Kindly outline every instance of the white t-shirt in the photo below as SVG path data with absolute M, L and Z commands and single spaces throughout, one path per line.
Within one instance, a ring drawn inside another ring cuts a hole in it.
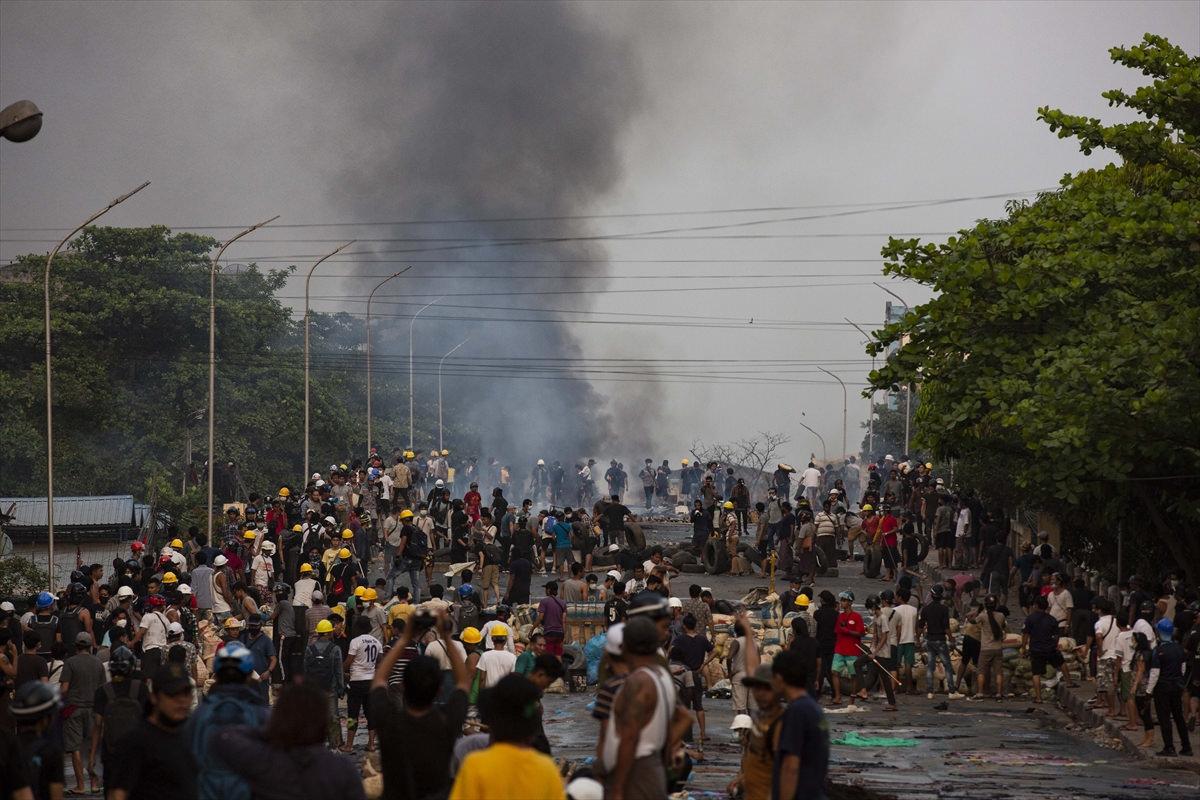
M 376 663 L 382 649 L 380 642 L 373 636 L 369 634 L 364 634 L 357 637 L 350 642 L 347 655 L 353 659 L 350 668 L 349 681 L 355 681 L 370 680 L 374 675 Z
M 1116 647 L 1118 655 L 1121 657 L 1121 667 L 1123 672 L 1131 672 L 1132 665 L 1135 652 L 1135 642 L 1132 629 L 1118 633 Z
M 267 587 L 273 574 L 273 563 L 272 559 L 264 554 L 260 554 L 255 556 L 252 562 L 252 572 L 254 585 L 261 587 Z
M 1109 659 L 1117 657 L 1118 653 L 1118 638 L 1121 633 L 1114 616 L 1110 614 L 1101 615 L 1095 624 L 1095 634 L 1099 652 L 1098 658 Z
M 801 483 L 804 487 L 811 488 L 818 488 L 821 482 L 822 472 L 816 468 L 810 467 L 804 470 L 801 476 Z
M 964 507 L 958 513 L 957 518 L 956 537 L 961 538 L 968 535 L 971 518 L 970 508 Z
M 503 625 L 509 629 L 510 634 L 507 638 L 506 644 L 504 649 L 508 652 L 515 654 L 515 648 L 514 637 L 512 634 L 512 629 L 510 625 L 499 620 L 491 620 L 482 627 L 481 632 L 484 642 L 491 647 L 491 633 L 492 629 L 499 625 Z
M 914 644 L 916 639 L 916 626 L 918 615 L 916 607 L 910 604 L 904 603 L 894 607 L 891 621 L 892 639 L 896 644 Z
M 309 608 L 312 606 L 312 593 L 319 588 L 319 583 L 314 579 L 310 577 L 300 577 L 295 583 L 293 587 L 294 593 L 293 602 L 293 606 Z
M 169 623 L 165 615 L 160 612 L 148 612 L 142 618 L 139 627 L 145 631 L 142 640 L 143 651 L 156 648 L 165 648 L 167 641 L 167 628 Z
M 430 643 L 426 649 L 425 654 L 435 660 L 442 671 L 450 671 L 452 666 L 443 642 L 440 640 Z M 461 642 L 455 640 L 451 640 L 453 646 L 459 653 L 461 659 L 465 662 L 466 658 L 466 652 L 464 647 Z
M 486 676 L 484 687 L 489 689 L 514 670 L 516 662 L 516 656 L 506 650 L 489 650 L 481 655 L 476 668 L 485 672 Z

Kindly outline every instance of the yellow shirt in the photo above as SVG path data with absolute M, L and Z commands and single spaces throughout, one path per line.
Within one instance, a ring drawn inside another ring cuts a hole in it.
M 448 800 L 565 800 L 564 785 L 554 761 L 549 757 L 529 747 L 521 747 L 506 743 L 496 743 L 483 750 L 472 753 L 463 761 Z

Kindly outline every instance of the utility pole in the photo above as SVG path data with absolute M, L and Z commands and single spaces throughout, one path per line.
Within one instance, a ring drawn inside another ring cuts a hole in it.
M 874 436 L 873 427 L 875 390 L 872 387 L 872 391 L 868 399 L 869 405 L 868 430 L 868 458 L 874 454 Z M 845 321 L 856 329 L 866 337 L 868 345 L 871 342 L 872 338 L 865 330 L 848 318 L 844 317 Z M 872 372 L 874 372 L 876 367 L 876 356 L 872 353 Z
M 305 288 L 304 335 L 304 474 L 299 486 L 306 486 L 309 480 L 310 456 L 310 315 L 309 307 L 310 283 L 313 274 L 318 266 L 326 260 L 353 244 L 357 240 L 352 240 L 316 261 L 306 275 Z
M 369 294 L 367 303 L 366 330 L 366 354 L 367 402 L 367 453 L 370 454 L 372 445 L 372 359 L 371 336 L 371 310 L 374 293 L 390 281 L 410 270 L 411 265 L 394 273 L 376 285 Z

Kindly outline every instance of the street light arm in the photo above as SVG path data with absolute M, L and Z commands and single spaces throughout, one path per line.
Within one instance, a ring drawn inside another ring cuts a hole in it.
M 863 335 L 868 341 L 868 343 L 871 343 L 873 339 L 872 335 L 867 332 L 860 326 L 852 321 L 848 318 L 844 317 L 844 319 L 847 323 L 851 325 Z
M 443 433 L 442 400 L 442 371 L 444 363 L 446 359 L 469 341 L 469 336 L 452 348 L 440 358 L 438 368 L 438 418 L 439 440 L 439 450 L 444 449 Z
M 828 464 L 827 448 L 822 436 L 813 429 L 804 423 L 797 421 L 799 425 L 811 433 L 818 438 L 822 445 L 823 451 L 823 460 Z
M 910 310 L 912 307 L 902 298 L 897 294 L 878 282 L 874 282 L 872 283 L 886 293 L 898 300 L 903 305 L 906 310 Z
M 151 182 L 147 181 L 131 191 L 112 200 L 102 209 L 94 214 L 64 237 L 47 257 L 44 275 L 44 316 L 45 338 L 46 400 L 47 446 L 47 505 L 48 561 L 47 570 L 49 591 L 54 592 L 54 562 L 53 489 L 53 417 L 52 352 L 50 286 L 52 263 L 56 255 L 69 240 L 86 227 L 113 208 L 148 186 Z
M 369 294 L 367 302 L 367 310 L 365 326 L 366 346 L 367 388 L 367 452 L 369 457 L 372 445 L 372 353 L 371 330 L 371 312 L 374 294 L 387 283 L 410 270 L 412 266 L 407 266 L 378 283 Z
M 309 457 L 310 453 L 310 352 L 309 348 L 310 328 L 310 281 L 317 267 L 325 261 L 356 242 L 352 239 L 315 262 L 306 275 L 305 286 L 304 331 L 304 395 L 305 417 L 304 474 L 300 485 L 306 485 L 308 480 L 310 463 Z

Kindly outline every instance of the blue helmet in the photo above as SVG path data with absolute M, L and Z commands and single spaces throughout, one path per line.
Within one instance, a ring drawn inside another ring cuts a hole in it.
M 1173 637 L 1175 627 L 1171 619 L 1164 617 L 1157 622 L 1155 627 L 1161 637 L 1165 639 L 1169 639 Z
M 47 591 L 41 591 L 36 598 L 36 609 L 43 609 L 48 608 L 54 604 L 55 600 L 54 596 Z
M 458 593 L 461 598 L 466 598 L 474 593 L 474 587 L 470 584 L 462 584 L 458 589 Z
M 214 662 L 214 671 L 220 671 L 223 667 L 233 666 L 244 674 L 250 674 L 254 668 L 254 659 L 249 649 L 239 641 L 231 641 L 217 650 Z

